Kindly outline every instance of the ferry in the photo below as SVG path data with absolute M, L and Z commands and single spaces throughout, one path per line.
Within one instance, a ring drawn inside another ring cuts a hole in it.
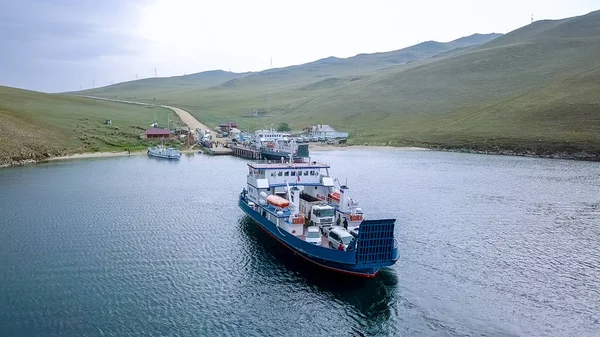
M 394 237 L 395 219 L 366 220 L 358 202 L 350 196 L 350 191 L 346 184 L 342 185 L 329 174 L 330 165 L 309 160 L 295 161 L 291 155 L 288 161 L 283 160 L 275 162 L 256 162 L 248 163 L 247 185 L 239 195 L 239 207 L 264 231 L 296 255 L 317 266 L 337 272 L 373 279 L 382 268 L 392 266 L 399 258 L 398 242 Z
M 179 160 L 181 156 L 181 152 L 176 149 L 171 147 L 167 148 L 163 145 L 158 145 L 155 147 L 149 147 L 147 151 L 148 156 L 169 159 Z
M 291 134 L 280 132 L 273 130 L 255 130 L 254 144 L 256 144 L 257 148 L 261 153 L 263 159 L 270 160 L 279 160 L 283 158 L 285 160 L 291 153 L 296 160 L 302 160 L 302 158 L 307 158 L 309 154 L 308 144 L 298 144 L 291 136 Z

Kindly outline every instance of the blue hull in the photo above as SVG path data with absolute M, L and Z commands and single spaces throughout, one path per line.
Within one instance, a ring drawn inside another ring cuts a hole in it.
M 281 230 L 273 223 L 262 216 L 260 212 L 249 206 L 244 198 L 240 196 L 239 203 L 239 207 L 258 224 L 260 228 L 298 256 L 320 267 L 334 271 L 357 276 L 371 278 L 375 277 L 379 271 L 381 267 L 393 265 L 398 259 L 398 251 L 397 247 L 387 247 L 389 252 L 389 256 L 375 263 L 368 263 L 371 256 L 360 252 L 361 247 L 354 251 L 344 251 L 336 250 L 314 245 Z M 391 225 L 393 232 L 393 222 L 396 220 L 379 220 Z M 363 264 L 358 262 L 363 260 Z

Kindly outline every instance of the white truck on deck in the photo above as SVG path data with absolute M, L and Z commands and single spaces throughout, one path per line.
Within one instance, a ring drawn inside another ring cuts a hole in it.
M 329 205 L 325 202 L 319 199 L 313 197 L 307 194 L 301 193 L 299 200 L 299 211 L 303 213 L 307 219 L 307 223 L 311 226 L 315 225 L 320 227 L 333 225 L 334 219 L 335 208 Z

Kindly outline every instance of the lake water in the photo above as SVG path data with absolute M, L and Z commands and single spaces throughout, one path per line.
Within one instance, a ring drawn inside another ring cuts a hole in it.
M 288 253 L 244 216 L 237 206 L 237 197 L 245 184 L 246 160 L 227 156 L 185 155 L 179 163 L 139 156 L 58 162 L 0 170 L 0 336 L 473 336 L 600 336 L 600 165 L 596 163 L 422 151 L 382 150 L 313 151 L 313 156 L 332 165 L 331 173 L 347 183 L 369 218 L 397 218 L 396 233 L 401 248 L 401 260 L 372 280 L 360 280 L 331 274 L 308 265 Z

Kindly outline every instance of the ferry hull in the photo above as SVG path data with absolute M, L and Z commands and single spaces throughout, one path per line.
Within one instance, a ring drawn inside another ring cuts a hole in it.
M 278 161 L 282 159 L 282 158 L 287 159 L 288 159 L 290 154 L 289 152 L 279 151 L 279 152 L 262 149 L 261 152 L 262 157 L 267 160 L 273 160 Z M 294 160 L 297 160 L 301 158 L 297 156 L 293 156 Z
M 300 239 L 284 231 L 283 232 L 273 223 L 261 215 L 262 214 L 251 207 L 250 208 L 244 198 L 239 198 L 239 207 L 259 225 L 259 227 L 285 247 L 305 260 L 323 268 L 338 272 L 361 277 L 374 278 L 382 267 L 394 264 L 397 259 L 397 249 L 395 249 L 395 258 L 391 258 L 387 263 L 369 264 L 357 264 L 356 251 L 351 252 L 339 251 L 318 247 L 314 247 Z M 323 252 L 319 252 L 320 249 L 326 249 L 327 253 L 337 258 L 338 262 L 330 260 Z M 346 263 L 340 262 L 345 261 Z

